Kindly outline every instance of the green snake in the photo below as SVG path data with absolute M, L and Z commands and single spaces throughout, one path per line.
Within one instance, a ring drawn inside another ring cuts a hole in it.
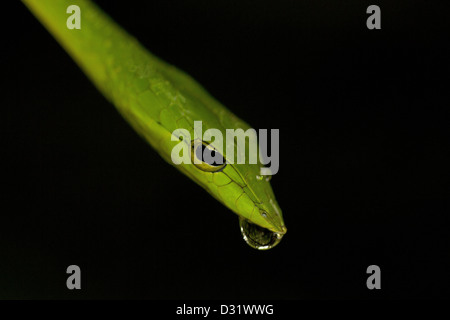
M 203 188 L 220 202 L 238 215 L 242 234 L 246 242 L 252 247 L 262 250 L 269 249 L 278 244 L 287 230 L 284 223 L 281 210 L 276 200 L 269 181 L 260 177 L 261 163 L 251 164 L 228 164 L 216 171 L 205 162 L 202 167 L 187 163 L 175 165 L 171 160 L 172 149 L 181 141 L 174 141 L 172 133 L 177 129 L 186 129 L 194 136 L 194 121 L 202 121 L 202 132 L 210 128 L 216 128 L 225 134 L 225 129 L 239 129 L 248 130 L 250 126 L 209 95 L 204 88 L 188 75 L 163 61 L 149 52 L 134 38 L 125 31 L 97 6 L 88 0 L 23 0 L 23 2 L 64 48 L 104 96 L 116 107 L 119 112 L 134 129 L 142 137 L 167 161 Z M 66 23 L 70 15 L 67 10 L 70 5 L 77 5 L 80 9 L 80 29 L 69 29 Z M 222 158 L 227 159 L 226 150 L 210 141 L 202 141 L 222 153 Z

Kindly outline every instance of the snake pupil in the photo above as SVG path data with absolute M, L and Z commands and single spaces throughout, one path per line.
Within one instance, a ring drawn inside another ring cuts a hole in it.
M 206 147 L 208 146 L 202 143 L 200 146 L 195 149 L 195 154 L 198 159 L 212 166 L 221 166 L 224 162 L 223 157 L 217 152 L 213 149 Z

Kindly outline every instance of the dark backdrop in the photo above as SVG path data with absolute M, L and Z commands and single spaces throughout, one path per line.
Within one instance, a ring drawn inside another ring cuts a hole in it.
M 230 109 L 255 128 L 280 128 L 280 172 L 271 180 L 289 231 L 278 247 L 263 253 L 249 248 L 241 238 L 237 217 L 163 160 L 123 120 L 112 105 L 106 101 L 50 35 L 20 2 L 3 16 L 10 17 L 2 49 L 2 190 L 2 211 L 0 221 L 0 298 L 258 298 L 374 298 L 449 297 L 448 228 L 449 162 L 444 153 L 449 149 L 448 49 L 447 14 L 439 2 L 391 1 L 182 1 L 153 0 L 149 1 L 98 1 L 99 5 L 155 54 L 189 73 Z M 66 267 L 74 263 L 82 267 L 82 291 L 69 291 L 66 287 Z M 366 29 L 366 9 L 372 3 L 382 7 L 382 30 Z M 382 290 L 366 289 L 367 267 L 374 264 L 381 267 Z

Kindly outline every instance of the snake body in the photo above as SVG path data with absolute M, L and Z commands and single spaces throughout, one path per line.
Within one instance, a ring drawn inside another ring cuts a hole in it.
M 177 129 L 187 129 L 193 137 L 194 121 L 202 121 L 202 132 L 210 128 L 217 128 L 225 134 L 225 129 L 250 129 L 249 125 L 240 119 L 206 92 L 204 88 L 188 75 L 153 55 L 118 25 L 96 5 L 87 0 L 23 0 L 25 4 L 69 54 L 104 96 L 111 102 L 134 129 L 141 136 L 167 161 L 171 164 L 171 150 L 180 141 L 173 141 L 172 132 Z M 281 210 L 276 201 L 269 181 L 259 178 L 261 163 L 253 164 L 229 164 L 219 172 L 210 172 L 201 170 L 192 164 L 181 163 L 175 167 L 206 190 L 214 197 L 239 216 L 241 228 L 244 238 L 251 246 L 260 249 L 268 249 L 277 244 L 286 231 Z M 78 5 L 81 11 L 81 29 L 68 29 L 66 23 L 69 15 L 66 11 L 70 5 Z M 226 159 L 226 150 L 220 146 L 215 146 L 221 153 Z

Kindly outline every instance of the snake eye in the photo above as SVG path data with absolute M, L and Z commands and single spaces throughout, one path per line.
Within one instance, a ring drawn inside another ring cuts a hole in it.
M 191 159 L 193 164 L 199 169 L 206 172 L 218 172 L 223 170 L 226 166 L 226 162 L 223 156 L 212 146 L 205 141 L 197 140 L 193 140 L 191 143 Z

